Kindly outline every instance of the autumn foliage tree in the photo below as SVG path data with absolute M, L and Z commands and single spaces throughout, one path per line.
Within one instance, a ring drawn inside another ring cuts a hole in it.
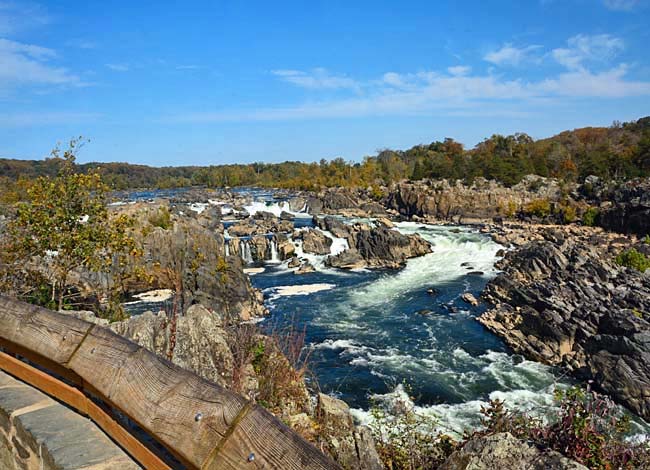
M 58 148 L 53 150 L 52 157 L 60 161 L 59 173 L 54 177 L 44 176 L 37 179 L 28 189 L 25 201 L 17 203 L 15 216 L 8 225 L 5 251 L 8 258 L 4 264 L 4 269 L 41 272 L 48 279 L 51 287 L 50 306 L 63 309 L 71 273 L 80 267 L 90 271 L 119 274 L 120 262 L 123 266 L 126 261 L 124 257 L 139 254 L 128 232 L 129 222 L 123 218 L 111 219 L 107 205 L 107 188 L 98 172 L 82 174 L 75 171 L 76 154 L 84 142 L 80 138 L 72 140 L 62 155 Z M 26 276 L 16 276 L 18 280 Z

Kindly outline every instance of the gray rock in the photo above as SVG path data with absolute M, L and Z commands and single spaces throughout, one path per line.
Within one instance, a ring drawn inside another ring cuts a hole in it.
M 569 470 L 588 470 L 582 465 L 569 459 L 554 451 L 543 451 L 530 444 L 517 439 L 509 433 L 501 433 L 489 436 L 471 439 L 460 449 L 451 454 L 440 467 L 440 470 Z
M 479 302 L 478 301 L 474 296 L 474 295 L 468 292 L 466 292 L 461 295 L 461 299 L 465 302 L 473 306 L 478 306 Z
M 343 468 L 359 470 L 383 470 L 383 465 L 377 453 L 372 435 L 369 429 L 363 426 L 355 427 L 348 405 L 342 401 L 319 392 L 316 413 L 322 436 L 326 438 L 328 451 Z
M 302 247 L 305 252 L 323 255 L 329 254 L 332 243 L 332 239 L 328 237 L 318 230 L 310 229 L 300 232 L 303 243 Z
M 350 249 L 342 252 L 335 256 L 331 256 L 327 258 L 326 263 L 328 266 L 337 268 L 346 269 L 360 269 L 366 267 L 367 265 L 366 261 L 363 259 L 356 249 Z
M 577 239 L 573 233 L 558 234 L 555 230 L 542 233 L 543 240 L 531 242 L 516 250 L 508 252 L 499 265 L 504 272 L 488 283 L 482 297 L 495 306 L 477 319 L 490 330 L 503 338 L 512 349 L 530 359 L 553 365 L 563 366 L 580 379 L 592 379 L 596 387 L 644 418 L 650 418 L 650 395 L 646 394 L 650 386 L 650 324 L 646 316 L 650 309 L 650 279 L 635 270 L 622 269 L 613 263 L 614 255 L 609 253 L 610 248 L 630 241 L 606 237 L 593 240 Z

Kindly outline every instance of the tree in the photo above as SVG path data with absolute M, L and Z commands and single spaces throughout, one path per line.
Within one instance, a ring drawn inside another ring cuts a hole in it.
M 51 284 L 51 303 L 62 310 L 71 273 L 78 268 L 85 268 L 96 272 L 108 270 L 114 258 L 113 250 L 134 249 L 128 240 L 127 225 L 123 219 L 114 225 L 108 213 L 106 195 L 108 189 L 97 172 L 82 174 L 76 172 L 75 161 L 77 151 L 85 144 L 80 138 L 72 140 L 62 156 L 62 162 L 58 175 L 54 177 L 39 177 L 27 192 L 27 200 L 18 204 L 15 218 L 8 225 L 9 245 L 15 266 L 45 272 Z M 57 146 L 52 153 L 52 158 L 60 158 L 60 151 Z

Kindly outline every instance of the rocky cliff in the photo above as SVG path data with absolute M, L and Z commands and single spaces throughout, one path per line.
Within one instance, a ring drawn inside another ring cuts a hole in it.
M 619 183 L 608 184 L 596 177 L 588 177 L 581 188 L 582 194 L 594 205 L 599 206 L 598 224 L 607 230 L 644 236 L 650 233 L 650 179 L 640 179 Z
M 470 186 L 460 181 L 437 180 L 399 183 L 391 186 L 384 201 L 387 207 L 406 217 L 431 217 L 439 220 L 460 222 L 470 219 L 490 219 L 497 216 L 512 215 L 524 205 L 536 199 L 547 199 L 551 201 L 559 201 L 563 189 L 558 181 L 531 175 L 515 186 L 508 188 L 492 180 L 477 178 Z

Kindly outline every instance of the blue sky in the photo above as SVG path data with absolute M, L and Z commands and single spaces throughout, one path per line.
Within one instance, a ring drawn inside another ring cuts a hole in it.
M 92 140 L 80 154 L 80 161 L 126 161 L 156 165 L 207 164 L 295 160 L 311 161 L 339 156 L 355 161 L 382 148 L 404 148 L 451 136 L 470 147 L 494 133 L 526 132 L 538 139 L 566 129 L 635 119 L 650 114 L 650 0 L 388 1 L 216 1 L 204 2 L 64 1 L 35 3 L 12 0 L 0 0 L 0 157 L 43 158 L 57 142 L 81 135 Z

